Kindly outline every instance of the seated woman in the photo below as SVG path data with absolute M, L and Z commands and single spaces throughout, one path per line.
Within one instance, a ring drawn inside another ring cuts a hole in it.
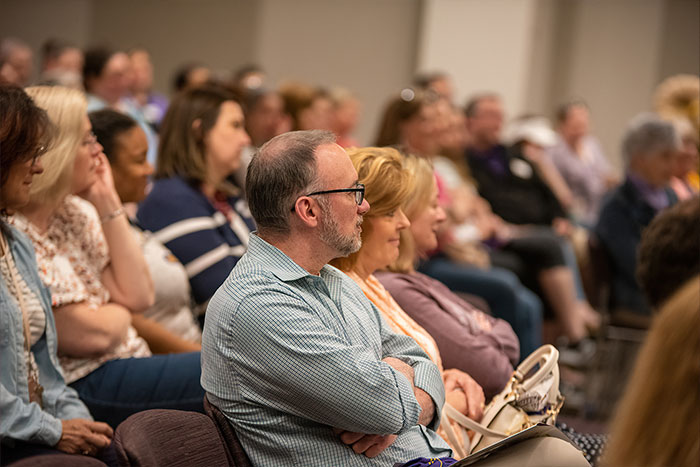
M 403 164 L 411 179 L 413 190 L 401 207 L 410 222 L 410 228 L 400 231 L 399 258 L 388 267 L 391 272 L 377 272 L 376 276 L 402 309 L 434 338 L 442 356 L 443 364 L 449 368 L 457 368 L 470 374 L 482 387 L 487 398 L 499 392 L 506 384 L 519 360 L 519 346 L 517 337 L 507 322 L 488 316 L 450 291 L 444 284 L 415 270 L 415 265 L 437 246 L 437 233 L 440 223 L 445 220 L 445 214 L 438 202 L 438 192 L 432 167 L 426 160 L 413 157 L 406 157 Z
M 218 87 L 207 86 L 184 91 L 172 101 L 161 126 L 161 141 L 153 189 L 139 207 L 137 218 L 143 228 L 152 232 L 179 260 L 185 266 L 196 305 L 204 305 L 226 278 L 238 260 L 246 252 L 249 233 L 255 227 L 240 189 L 227 182 L 227 177 L 240 166 L 242 149 L 251 143 L 244 127 L 244 119 L 240 104 L 232 94 Z
M 191 300 L 189 283 L 186 271 L 180 262 L 154 236 L 140 228 L 136 222 L 132 220 L 131 225 L 147 263 L 151 277 L 154 282 L 155 303 L 142 314 L 148 319 L 136 326 L 138 332 L 147 342 L 154 353 L 197 351 L 201 350 L 201 332 L 190 307 Z M 153 168 L 146 158 L 148 143 L 145 134 L 136 121 L 124 114 L 110 109 L 105 109 L 90 113 L 89 117 L 98 142 L 103 146 L 104 152 L 110 164 L 116 190 L 122 203 L 137 203 L 145 199 L 148 177 L 153 173 Z
M 373 208 L 365 217 L 363 228 L 363 246 L 358 253 L 337 261 L 343 270 L 360 284 L 364 291 L 384 313 L 389 321 L 394 323 L 406 333 L 425 343 L 425 350 L 447 368 L 456 368 L 471 375 L 483 388 L 488 398 L 500 391 L 508 380 L 519 357 L 517 337 L 505 321 L 492 318 L 448 292 L 449 298 L 457 299 L 460 309 L 451 306 L 451 315 L 439 311 L 439 294 L 426 297 L 411 296 L 417 301 L 408 307 L 417 313 L 407 315 L 402 304 L 396 302 L 382 285 L 373 274 L 393 263 L 400 250 L 398 239 L 402 238 L 404 251 L 410 241 L 406 228 L 410 224 L 403 214 L 402 208 L 415 201 L 419 192 L 422 201 L 437 202 L 437 188 L 433 194 L 434 179 L 430 165 L 425 160 L 409 157 L 403 161 L 398 151 L 388 148 L 362 148 L 349 150 L 349 154 L 359 173 L 360 181 L 366 185 L 367 198 Z M 434 230 L 444 215 L 439 207 L 430 211 L 433 218 L 421 235 L 435 238 Z M 443 284 L 416 272 L 414 277 L 440 287 L 442 292 L 449 290 Z M 379 228 L 384 224 L 395 225 L 395 229 Z M 399 296 L 406 305 L 405 293 Z M 428 314 L 433 322 L 427 323 Z
M 203 391 L 199 382 L 201 370 L 199 352 L 151 357 L 151 352 L 145 341 L 138 336 L 131 323 L 143 318 L 138 315 L 153 304 L 154 293 L 146 262 L 134 237 L 114 186 L 108 163 L 91 130 L 85 96 L 78 91 L 60 87 L 31 87 L 27 91 L 37 105 L 45 109 L 58 131 L 55 143 L 43 157 L 45 172 L 37 177 L 31 191 L 29 204 L 13 217 L 13 223 L 30 237 L 35 246 L 41 279 L 50 290 L 58 337 L 58 349 L 66 381 L 75 389 L 95 417 L 115 426 L 130 415 L 145 409 L 166 408 L 203 411 Z
M 36 106 L 20 87 L 0 85 L 0 140 L 2 144 L 0 155 L 0 274 L 0 348 L 3 363 L 0 367 L 0 438 L 2 442 L 2 465 L 35 455 L 63 452 L 95 455 L 100 449 L 109 445 L 113 430 L 104 423 L 92 421 L 90 413 L 75 391 L 67 386 L 57 362 L 57 339 L 49 292 L 41 283 L 32 245 L 28 239 L 4 220 L 9 211 L 23 207 L 28 202 L 32 178 L 44 170 L 40 158 L 49 144 L 51 132 L 49 120 L 45 112 Z
M 494 315 L 507 321 L 515 331 L 519 339 L 521 354 L 523 358 L 541 345 L 542 303 L 536 295 L 524 286 L 516 275 L 507 269 L 490 266 L 488 256 L 477 238 L 462 239 L 465 232 L 457 232 L 445 225 L 441 234 L 440 248 L 421 264 L 419 270 L 439 280 L 452 290 L 476 295 L 486 300 Z M 440 100 L 432 93 L 405 89 L 387 105 L 377 140 L 379 146 L 396 145 L 403 148 L 409 153 L 423 157 L 437 163 L 442 158 L 436 156 L 445 142 L 445 134 L 450 132 L 450 125 L 442 125 L 439 118 L 443 113 L 444 101 Z M 452 203 L 447 188 L 450 180 L 443 179 L 443 173 L 439 171 L 437 176 L 440 203 L 449 207 Z M 479 231 L 470 227 L 469 232 Z
M 393 149 L 365 148 L 350 151 L 349 155 L 358 173 L 360 183 L 366 184 L 367 199 L 371 207 L 363 223 L 361 250 L 347 257 L 334 260 L 333 264 L 345 272 L 360 286 L 367 297 L 375 304 L 394 331 L 414 338 L 420 346 L 442 371 L 443 367 L 440 350 L 431 336 L 404 312 L 374 276 L 374 272 L 387 266 L 395 260 L 399 252 L 399 232 L 408 227 L 409 223 L 401 209 L 401 205 L 412 189 L 412 183 L 407 173 L 402 169 L 401 155 Z M 469 375 L 455 368 L 443 371 L 446 394 L 446 401 L 466 415 L 478 420 L 482 414 L 484 395 L 482 389 Z

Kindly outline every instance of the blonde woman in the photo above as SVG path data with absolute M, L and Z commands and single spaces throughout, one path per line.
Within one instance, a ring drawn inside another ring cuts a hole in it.
M 375 304 L 394 331 L 414 338 L 420 346 L 443 373 L 447 401 L 463 413 L 476 420 L 481 418 L 484 400 L 483 390 L 468 374 L 458 369 L 443 370 L 441 352 L 432 336 L 422 327 L 407 315 L 375 277 L 374 273 L 395 261 L 399 252 L 400 232 L 411 225 L 401 209 L 402 204 L 409 195 L 413 187 L 407 172 L 403 171 L 401 154 L 397 151 L 389 148 L 363 148 L 350 150 L 349 155 L 358 173 L 360 183 L 365 184 L 365 196 L 372 207 L 364 217 L 362 228 L 362 246 L 359 251 L 347 257 L 335 260 L 331 263 L 342 270 L 358 284 L 369 299 Z
M 503 320 L 490 317 L 453 293 L 441 282 L 417 271 L 416 264 L 438 246 L 437 233 L 446 216 L 438 201 L 438 189 L 432 167 L 424 158 L 406 157 L 403 162 L 404 169 L 411 178 L 412 191 L 401 206 L 411 226 L 400 233 L 399 258 L 388 267 L 389 271 L 379 272 L 375 275 L 403 310 L 435 339 L 445 366 L 462 370 L 471 375 L 483 388 L 488 399 L 503 389 L 519 359 L 519 348 L 518 339 L 510 325 Z
M 640 353 L 626 392 L 612 424 L 610 440 L 604 458 L 604 465 L 612 467 L 638 466 L 659 467 L 695 467 L 700 465 L 700 359 L 700 276 L 695 276 L 687 282 L 665 303 L 653 323 L 646 341 Z
M 41 279 L 50 290 L 58 337 L 58 351 L 67 383 L 76 390 L 94 416 L 114 426 L 133 413 L 150 408 L 177 408 L 203 411 L 203 391 L 199 383 L 200 370 L 199 353 L 193 353 L 151 357 L 150 349 L 131 324 L 143 319 L 139 314 L 153 303 L 153 287 L 144 258 L 130 228 L 101 147 L 96 141 L 87 114 L 87 101 L 80 91 L 59 87 L 34 87 L 27 90 L 37 105 L 45 109 L 57 130 L 55 144 L 43 157 L 44 172 L 36 176 L 27 206 L 20 209 L 13 219 L 15 225 L 26 233 L 35 245 Z

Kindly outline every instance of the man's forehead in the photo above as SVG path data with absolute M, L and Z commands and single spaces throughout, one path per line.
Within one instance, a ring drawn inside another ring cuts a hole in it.
M 319 146 L 316 151 L 318 173 L 320 178 L 329 182 L 342 183 L 349 186 L 357 180 L 357 173 L 347 153 L 342 147 L 335 143 L 327 143 Z

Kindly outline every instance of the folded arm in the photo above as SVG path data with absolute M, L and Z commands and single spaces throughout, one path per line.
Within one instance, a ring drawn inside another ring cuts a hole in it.
M 269 293 L 261 297 L 253 295 L 243 299 L 235 313 L 237 324 L 233 333 L 215 336 L 218 345 L 224 347 L 222 353 L 233 356 L 226 364 L 245 379 L 245 386 L 253 387 L 261 404 L 275 404 L 279 410 L 345 431 L 385 435 L 399 433 L 416 425 L 422 410 L 414 395 L 411 382 L 403 374 L 381 359 L 374 350 L 364 345 L 351 345 L 341 333 L 331 327 L 303 301 L 280 294 L 281 300 L 271 299 Z M 406 358 L 417 365 L 420 358 L 418 353 L 415 358 Z M 265 308 L 265 319 L 260 319 L 259 309 Z

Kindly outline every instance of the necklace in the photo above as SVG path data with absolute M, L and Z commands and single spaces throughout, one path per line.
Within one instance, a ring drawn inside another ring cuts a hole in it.
M 43 408 L 43 393 L 44 389 L 39 382 L 39 374 L 37 365 L 31 350 L 31 337 L 28 318 L 21 289 L 13 271 L 13 267 L 14 259 L 10 260 L 12 254 L 10 250 L 4 235 L 0 232 L 0 254 L 9 274 L 12 287 L 11 293 L 17 298 L 22 316 L 24 340 L 24 350 L 27 367 L 27 377 L 29 398 L 30 402 L 36 402 L 39 406 Z

